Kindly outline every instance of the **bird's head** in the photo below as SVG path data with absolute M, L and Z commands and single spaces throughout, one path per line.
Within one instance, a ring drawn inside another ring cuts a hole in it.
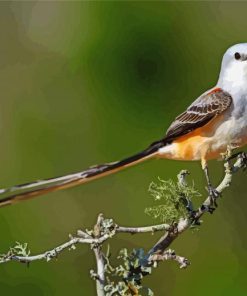
M 220 86 L 224 89 L 230 91 L 240 87 L 247 87 L 247 43 L 243 43 L 234 45 L 228 49 L 225 53 L 223 57 L 220 74 L 218 84 Z

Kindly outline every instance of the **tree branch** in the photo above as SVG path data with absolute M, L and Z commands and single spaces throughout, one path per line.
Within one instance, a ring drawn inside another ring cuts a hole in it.
M 193 225 L 200 225 L 200 218 L 207 212 L 211 213 L 215 210 L 212 198 L 208 196 L 197 210 L 193 210 L 192 202 L 188 201 L 187 207 L 189 214 L 185 217 L 180 218 L 178 222 L 174 222 L 170 224 L 161 224 L 142 227 L 126 227 L 117 225 L 112 219 L 104 219 L 103 215 L 99 214 L 93 230 L 78 230 L 76 238 L 70 235 L 68 241 L 50 250 L 38 255 L 30 256 L 30 252 L 27 249 L 27 244 L 22 245 L 19 243 L 5 254 L 0 255 L 0 263 L 6 263 L 10 261 L 18 261 L 22 263 L 29 263 L 38 260 L 44 260 L 49 261 L 57 256 L 66 249 L 75 249 L 75 245 L 80 244 L 89 244 L 94 251 L 97 268 L 97 272 L 90 271 L 91 275 L 96 281 L 97 296 L 105 296 L 105 284 L 106 280 L 105 275 L 106 269 L 110 266 L 108 257 L 103 254 L 102 249 L 102 245 L 105 241 L 119 233 L 127 233 L 131 234 L 146 233 L 153 233 L 159 231 L 165 231 L 165 233 L 154 246 L 150 249 L 145 258 L 141 257 L 139 261 L 141 265 L 136 268 L 132 267 L 128 273 L 128 278 L 135 277 L 138 269 L 142 277 L 148 274 L 147 269 L 161 261 L 168 260 L 173 260 L 179 263 L 180 268 L 186 268 L 190 263 L 186 258 L 176 255 L 175 251 L 168 248 L 177 237 Z M 234 174 L 238 172 L 241 168 L 246 168 L 246 153 L 240 154 L 235 162 L 231 164 L 230 152 L 228 151 L 225 164 L 225 174 L 222 180 L 216 189 L 221 194 L 226 188 L 230 186 Z M 182 171 L 178 176 L 178 183 L 182 186 L 187 186 L 186 179 L 188 171 Z M 132 283 L 125 279 L 128 283 L 128 287 L 132 292 L 136 291 L 136 287 Z M 185 197 L 181 194 L 181 199 Z M 124 257 L 128 258 L 128 254 Z
M 96 279 L 96 287 L 97 295 L 100 296 L 104 296 L 105 294 L 104 290 L 105 280 L 105 264 L 103 255 L 102 250 L 102 245 L 100 244 L 95 244 L 92 246 L 94 251 L 97 267 L 97 275 L 95 279 Z M 99 214 L 98 217 L 96 225 L 94 227 L 93 236 L 97 238 L 100 238 L 101 232 L 101 226 L 104 220 L 103 215 L 104 214 Z
M 49 261 L 54 258 L 57 258 L 59 254 L 63 251 L 67 249 L 74 249 L 76 244 L 88 244 L 96 247 L 101 245 L 107 240 L 112 237 L 117 233 L 128 233 L 132 234 L 143 233 L 153 233 L 159 231 L 168 230 L 170 226 L 167 224 L 163 224 L 144 227 L 127 227 L 119 226 L 113 223 L 112 222 L 112 227 L 108 233 L 100 234 L 96 238 L 81 230 L 76 231 L 78 236 L 74 237 L 70 235 L 70 239 L 66 242 L 52 249 L 40 254 L 32 256 L 20 256 L 15 254 L 9 253 L 1 255 L 0 260 L 0 264 L 6 263 L 10 261 L 18 261 L 22 263 L 28 263 L 39 260 L 44 260 Z M 95 234 L 95 228 L 94 230 L 94 236 Z
M 207 212 L 211 213 L 216 209 L 213 208 L 212 197 L 208 196 L 197 210 L 192 212 L 190 217 L 184 219 L 184 218 L 180 219 L 178 223 L 174 223 L 173 227 L 170 228 L 150 250 L 148 253 L 149 255 L 149 260 L 152 260 L 154 254 L 163 254 L 164 252 L 179 235 L 189 228 L 194 224 L 200 225 L 199 219 Z M 232 181 L 233 175 L 241 169 L 246 169 L 246 154 L 242 153 L 238 155 L 237 159 L 233 165 L 231 165 L 230 160 L 232 159 L 231 154 L 231 150 L 226 151 L 226 161 L 224 165 L 225 169 L 225 174 L 222 180 L 216 189 L 221 195 L 224 190 L 229 187 Z M 187 174 L 183 173 L 186 171 L 182 171 L 178 176 L 179 182 L 186 184 L 185 178 Z

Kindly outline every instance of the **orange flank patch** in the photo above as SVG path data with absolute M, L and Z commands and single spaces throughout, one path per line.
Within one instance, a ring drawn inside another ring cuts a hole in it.
M 172 158 L 176 159 L 185 160 L 197 160 L 205 158 L 206 159 L 213 159 L 218 158 L 223 151 L 212 151 L 210 138 L 214 137 L 213 136 L 213 131 L 215 130 L 217 123 L 221 118 L 221 116 L 217 116 L 216 118 L 211 120 L 208 124 L 189 133 L 173 141 L 173 143 L 176 144 L 176 151 Z
M 173 142 L 177 144 L 176 154 L 175 152 L 174 157 L 175 159 L 188 160 L 196 160 L 198 159 L 197 154 L 199 148 L 198 147 L 202 145 L 205 139 L 199 135 L 191 135 L 191 137 L 188 137 L 185 139 Z

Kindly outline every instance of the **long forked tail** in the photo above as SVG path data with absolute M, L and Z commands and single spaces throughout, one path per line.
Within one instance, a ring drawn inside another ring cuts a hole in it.
M 132 156 L 117 162 L 104 164 L 95 166 L 80 172 L 54 178 L 34 181 L 34 182 L 18 185 L 8 188 L 4 189 L 0 189 L 0 195 L 5 195 L 5 197 L 0 200 L 0 207 L 14 204 L 18 202 L 30 199 L 42 195 L 52 192 L 76 186 L 107 175 L 112 174 L 121 170 L 139 163 L 147 159 L 154 157 L 158 150 L 165 145 L 163 141 L 159 141 L 150 145 L 148 148 L 141 152 Z

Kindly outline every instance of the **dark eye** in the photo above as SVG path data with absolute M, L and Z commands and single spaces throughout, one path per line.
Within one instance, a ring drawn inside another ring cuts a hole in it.
M 239 52 L 236 52 L 234 55 L 235 59 L 238 60 L 242 57 L 241 56 Z

